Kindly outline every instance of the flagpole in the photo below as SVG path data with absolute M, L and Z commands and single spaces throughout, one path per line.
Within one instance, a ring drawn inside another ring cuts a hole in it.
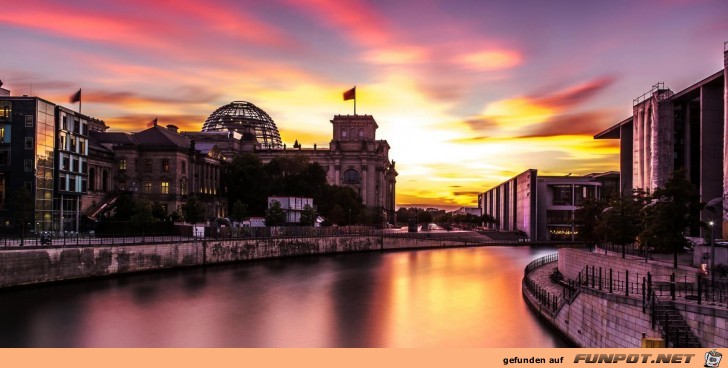
M 357 115 L 356 112 L 356 85 L 354 88 L 354 113 L 355 117 Z
M 81 114 L 82 102 L 81 103 L 82 97 L 82 92 L 81 94 L 82 89 L 79 89 L 79 115 Z

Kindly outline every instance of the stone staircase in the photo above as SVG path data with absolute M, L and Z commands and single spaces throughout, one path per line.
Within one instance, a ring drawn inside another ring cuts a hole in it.
M 655 304 L 654 309 L 654 315 L 655 321 L 662 332 L 667 347 L 692 348 L 697 348 L 701 347 L 699 340 L 693 333 L 690 327 L 680 313 L 671 302 L 662 301 Z

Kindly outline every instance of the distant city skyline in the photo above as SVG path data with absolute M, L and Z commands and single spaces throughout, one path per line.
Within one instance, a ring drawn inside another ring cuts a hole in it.
M 565 2 L 376 1 L 290 0 L 245 3 L 218 0 L 202 3 L 191 1 L 129 1 L 38 1 L 14 4 L 0 12 L 0 39 L 6 51 L 0 63 L 0 78 L 13 95 L 32 94 L 75 109 L 68 97 L 83 87 L 83 113 L 105 120 L 113 131 L 139 131 L 156 116 L 162 125 L 175 124 L 182 130 L 199 130 L 206 117 L 218 107 L 235 100 L 251 101 L 271 115 L 289 147 L 296 139 L 305 147 L 328 145 L 331 135 L 331 120 L 335 114 L 353 114 L 353 101 L 343 101 L 341 93 L 357 85 L 357 113 L 373 115 L 379 126 L 377 139 L 387 139 L 398 170 L 397 204 L 456 208 L 476 205 L 477 194 L 531 167 L 546 175 L 584 174 L 618 169 L 618 141 L 594 141 L 593 135 L 631 115 L 631 101 L 659 81 L 676 92 L 722 68 L 723 41 L 728 41 L 728 4 L 724 1 L 657 1 Z

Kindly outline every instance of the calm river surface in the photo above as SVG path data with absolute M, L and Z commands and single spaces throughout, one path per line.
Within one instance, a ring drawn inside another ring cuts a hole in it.
M 469 248 L 354 254 L 273 260 L 127 276 L 0 292 L 0 347 L 426 347 L 558 347 L 566 345 L 535 318 L 523 301 L 520 291 L 524 265 L 536 258 L 556 251 L 552 249 L 520 247 L 481 247 Z

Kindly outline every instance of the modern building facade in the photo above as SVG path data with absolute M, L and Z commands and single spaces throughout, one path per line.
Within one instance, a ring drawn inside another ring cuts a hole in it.
M 278 202 L 286 215 L 286 223 L 296 224 L 301 222 L 301 215 L 307 205 L 314 209 L 315 207 L 312 198 L 294 197 L 268 197 L 268 208 L 271 208 L 274 201 Z
M 723 199 L 723 208 L 728 208 L 728 167 L 724 156 L 728 151 L 726 126 L 728 97 L 727 77 L 728 69 L 728 52 L 724 52 L 725 68 L 676 93 L 661 83 L 656 84 L 650 91 L 633 100 L 633 112 L 631 116 L 596 135 L 594 139 L 620 139 L 620 159 L 621 187 L 628 189 L 643 189 L 649 192 L 664 185 L 672 172 L 679 169 L 685 169 L 688 177 L 697 188 L 702 202 L 709 202 L 714 199 Z M 723 210 L 723 237 L 728 237 L 728 223 Z M 703 212 L 703 220 L 713 220 L 708 213 Z M 698 236 L 698 228 L 691 230 L 691 236 Z
M 586 198 L 605 198 L 617 191 L 619 176 L 617 172 L 598 173 L 581 176 L 539 176 L 537 170 L 529 169 L 479 195 L 478 200 L 481 213 L 493 216 L 497 223 L 488 225 L 491 229 L 503 231 L 512 231 L 521 233 L 533 241 L 574 241 L 578 234 L 578 229 L 573 222 L 575 210 L 582 206 Z

